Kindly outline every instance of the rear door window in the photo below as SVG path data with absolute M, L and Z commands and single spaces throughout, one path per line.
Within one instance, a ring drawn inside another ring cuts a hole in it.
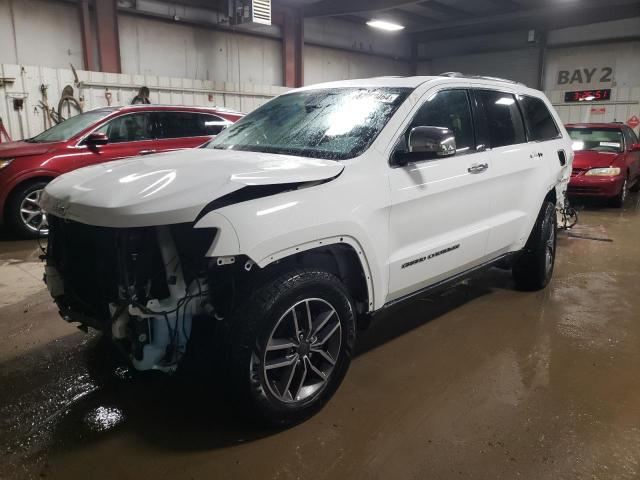
M 220 117 L 214 115 L 186 112 L 161 112 L 158 114 L 160 131 L 159 137 L 164 139 L 206 136 L 213 136 L 218 134 L 230 123 Z
M 480 90 L 477 95 L 481 102 L 485 115 L 490 144 L 492 148 L 524 143 L 526 142 L 526 138 L 523 120 L 515 98 L 512 94 L 495 91 L 485 90 Z
M 544 101 L 538 98 L 527 96 L 520 97 L 520 103 L 528 129 L 529 136 L 529 140 L 536 141 L 543 141 L 558 138 L 560 133 L 551 114 L 548 109 Z

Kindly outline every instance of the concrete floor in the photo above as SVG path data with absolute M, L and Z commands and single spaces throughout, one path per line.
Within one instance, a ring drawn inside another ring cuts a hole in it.
M 133 378 L 124 367 L 99 368 L 105 347 L 95 334 L 85 335 L 61 320 L 42 285 L 37 245 L 0 237 L 0 419 L 0 478 L 90 478 L 94 479 L 353 478 L 639 478 L 640 467 L 640 198 L 633 194 L 623 211 L 589 205 L 581 211 L 581 224 L 572 233 L 592 239 L 561 236 L 555 276 L 549 288 L 539 293 L 514 292 L 508 271 L 490 271 L 439 296 L 422 298 L 379 317 L 359 339 L 358 354 L 339 392 L 323 411 L 306 423 L 284 431 L 260 430 L 228 416 L 209 393 L 183 378 L 157 376 Z

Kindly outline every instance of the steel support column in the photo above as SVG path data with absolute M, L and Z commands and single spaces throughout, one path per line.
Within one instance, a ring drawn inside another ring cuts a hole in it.
M 539 34 L 539 44 L 538 67 L 538 71 L 539 75 L 537 88 L 540 90 L 544 90 L 545 65 L 546 61 L 547 37 L 547 31 L 541 30 Z
M 117 0 L 95 0 L 97 27 L 97 33 L 100 68 L 102 72 L 121 73 L 121 66 L 117 12 Z
M 410 74 L 414 76 L 418 75 L 419 65 L 419 45 L 417 41 L 413 38 L 411 38 L 411 47 L 410 70 Z
M 90 13 L 89 4 L 89 0 L 79 0 L 79 9 L 81 28 L 84 63 L 84 67 L 86 70 L 95 71 L 98 69 L 94 52 L 94 37 L 93 26 Z
M 280 26 L 282 30 L 283 50 L 283 54 L 284 86 L 294 88 L 303 86 L 303 59 L 304 37 L 304 26 L 302 14 L 298 9 L 288 8 L 282 8 L 274 12 L 274 23 Z

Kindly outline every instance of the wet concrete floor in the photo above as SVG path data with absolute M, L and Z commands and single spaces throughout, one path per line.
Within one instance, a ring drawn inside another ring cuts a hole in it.
M 340 390 L 323 411 L 302 425 L 284 431 L 262 430 L 228 414 L 211 393 L 188 379 L 158 375 L 138 377 L 109 359 L 108 348 L 96 334 L 85 334 L 60 319 L 41 282 L 42 271 L 37 244 L 0 236 L 0 479 L 27 478 L 158 479 L 291 478 L 536 478 L 640 478 L 640 198 L 633 194 L 622 211 L 590 204 L 580 208 L 581 224 L 571 234 L 561 236 L 554 280 L 544 292 L 532 293 L 515 292 L 508 272 L 492 270 L 441 295 L 421 298 L 381 315 L 358 339 L 358 353 Z

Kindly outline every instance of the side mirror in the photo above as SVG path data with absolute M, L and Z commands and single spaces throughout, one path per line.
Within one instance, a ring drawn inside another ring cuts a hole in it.
M 403 166 L 412 161 L 422 160 L 455 155 L 456 151 L 456 143 L 454 134 L 449 128 L 430 126 L 419 126 L 411 129 L 407 142 L 407 151 L 397 151 L 394 157 L 394 163 L 399 166 Z
M 640 143 L 636 143 L 631 145 L 631 151 L 640 151 Z
M 85 144 L 91 146 L 95 146 L 104 145 L 108 143 L 108 138 L 106 134 L 102 133 L 95 132 L 88 135 L 85 140 Z
M 430 154 L 436 157 L 442 157 L 455 155 L 456 151 L 456 146 L 455 135 L 450 129 L 442 127 L 424 126 L 419 126 L 412 129 L 409 135 L 408 142 L 408 147 L 409 153 L 413 153 Z

